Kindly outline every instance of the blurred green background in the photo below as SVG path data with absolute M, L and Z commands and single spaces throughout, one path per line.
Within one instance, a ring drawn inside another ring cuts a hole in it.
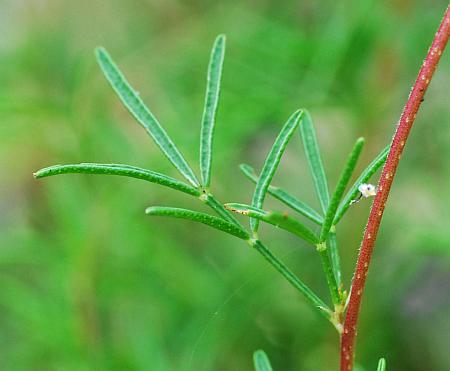
M 339 341 L 334 329 L 309 309 L 304 300 L 263 259 L 239 240 L 190 222 L 144 216 L 143 210 L 150 205 L 167 205 L 201 209 L 197 201 L 156 185 L 126 178 L 71 175 L 35 181 L 31 172 L 51 164 L 89 161 L 127 163 L 176 176 L 176 171 L 118 101 L 95 62 L 93 47 L 105 46 L 192 164 L 197 164 L 199 128 L 203 104 L 206 71 L 211 45 L 217 33 L 227 34 L 227 49 L 215 141 L 212 188 L 222 201 L 249 202 L 253 186 L 239 173 L 238 164 L 245 161 L 259 168 L 276 134 L 289 115 L 298 107 L 308 107 L 314 118 L 332 190 L 354 139 L 363 135 L 367 140 L 359 171 L 389 142 L 406 98 L 448 1 L 259 1 L 238 2 L 151 0 L 108 1 L 0 0 L 0 276 L 0 365 L 1 370 L 252 370 L 251 352 L 262 347 L 269 355 L 276 370 L 337 370 Z M 375 370 L 378 357 L 386 356 L 390 370 L 450 370 L 450 213 L 450 166 L 449 55 L 447 50 L 432 83 L 407 146 L 384 217 L 363 306 L 356 358 L 366 371 Z M 327 292 L 317 253 L 285 233 L 265 225 L 261 227 L 262 239 L 325 299 Z M 298 135 L 285 153 L 275 182 L 319 208 Z M 351 208 L 338 231 L 345 281 L 348 285 L 371 202 L 366 200 Z M 286 209 L 270 199 L 266 208 Z

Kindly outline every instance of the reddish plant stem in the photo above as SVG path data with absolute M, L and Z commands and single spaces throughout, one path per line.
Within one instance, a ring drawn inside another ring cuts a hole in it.
M 373 203 L 362 241 L 351 288 L 351 294 L 344 324 L 344 329 L 341 339 L 341 371 L 352 371 L 353 365 L 357 322 L 368 270 L 381 220 L 392 183 L 402 153 L 411 128 L 424 95 L 447 43 L 450 32 L 450 6 L 449 6 L 427 54 L 400 118 L 378 186 L 378 191 Z

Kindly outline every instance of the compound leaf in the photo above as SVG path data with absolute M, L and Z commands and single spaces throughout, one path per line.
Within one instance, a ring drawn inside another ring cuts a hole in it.
M 104 48 L 96 48 L 96 54 L 97 60 L 105 76 L 125 106 L 150 135 L 166 156 L 171 162 L 180 172 L 193 186 L 198 187 L 199 183 L 194 173 L 180 152 L 156 118 L 147 107 L 139 96 L 139 94 L 133 89 L 108 53 Z

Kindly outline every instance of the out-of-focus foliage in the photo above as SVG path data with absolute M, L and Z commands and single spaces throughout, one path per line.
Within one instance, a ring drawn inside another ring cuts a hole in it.
M 3 0 L 0 4 L 0 283 L 0 359 L 4 370 L 251 370 L 254 349 L 265 349 L 275 370 L 330 370 L 336 367 L 338 356 L 336 332 L 310 310 L 302 298 L 252 250 L 228 236 L 199 225 L 145 217 L 144 210 L 148 204 L 172 204 L 195 208 L 194 200 L 161 187 L 130 179 L 81 175 L 34 180 L 31 172 L 48 164 L 89 162 L 133 164 L 177 177 L 176 171 L 120 104 L 95 63 L 94 46 L 105 45 L 191 163 L 196 163 L 209 49 L 216 34 L 227 34 L 227 49 L 214 142 L 214 175 L 211 186 L 222 200 L 250 203 L 253 187 L 240 172 L 237 165 L 244 161 L 259 169 L 285 118 L 298 107 L 308 108 L 313 116 L 332 189 L 353 142 L 359 135 L 367 138 L 359 170 L 389 142 L 404 102 L 447 2 L 377 1 L 259 1 L 255 2 L 159 1 L 29 1 Z M 364 302 L 358 345 L 358 362 L 373 370 L 382 354 L 392 370 L 443 370 L 450 369 L 450 243 L 448 206 L 450 202 L 450 118 L 448 94 L 450 60 L 447 52 L 431 85 L 407 146 L 382 226 Z M 312 287 L 326 296 L 318 256 L 287 234 L 262 225 L 260 231 L 266 242 Z M 285 155 L 274 181 L 319 208 L 297 135 Z M 370 203 L 362 201 L 351 209 L 339 232 L 345 283 L 349 281 Z M 278 201 L 267 199 L 267 208 Z

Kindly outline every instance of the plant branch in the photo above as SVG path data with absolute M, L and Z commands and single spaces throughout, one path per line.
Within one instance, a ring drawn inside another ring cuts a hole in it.
M 443 19 L 421 68 L 403 111 L 390 147 L 388 157 L 384 166 L 378 186 L 378 191 L 372 206 L 361 245 L 351 288 L 351 294 L 344 324 L 344 331 L 341 338 L 341 371 L 351 371 L 353 367 L 354 352 L 356 329 L 365 282 L 382 216 L 396 170 L 412 125 L 415 121 L 416 115 L 448 40 L 450 32 L 450 5 L 446 11 Z
M 326 277 L 327 285 L 329 289 L 331 298 L 335 309 L 337 305 L 341 304 L 341 301 L 338 286 L 336 279 L 335 273 L 331 259 L 326 242 L 323 242 L 316 245 L 316 249 L 320 256 L 323 269 Z
M 201 201 L 202 201 L 207 205 L 219 215 L 226 220 L 234 224 L 238 227 L 243 230 L 245 230 L 245 229 L 242 225 L 234 216 L 231 212 L 224 207 L 222 203 L 217 200 L 213 194 L 209 193 L 204 193 L 206 194 L 203 194 L 199 197 Z
M 301 292 L 311 305 L 320 312 L 323 316 L 329 320 L 336 326 L 333 322 L 331 310 L 327 306 L 324 302 L 291 271 L 285 266 L 283 262 L 278 259 L 261 241 L 253 239 L 254 240 L 249 240 L 250 244 L 281 274 L 300 292 Z
M 337 244 L 336 232 L 336 228 L 337 227 L 333 226 L 329 233 L 328 238 L 327 244 L 329 248 L 330 253 L 330 257 L 334 271 L 336 282 L 337 285 L 339 289 L 342 289 L 341 284 L 341 270 L 340 259 Z

